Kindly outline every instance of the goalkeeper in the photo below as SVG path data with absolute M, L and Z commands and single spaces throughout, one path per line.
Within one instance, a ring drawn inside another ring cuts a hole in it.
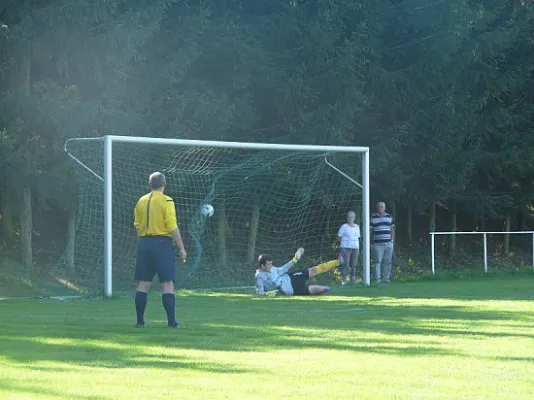
M 258 268 L 255 274 L 256 281 L 255 286 L 256 294 L 261 295 L 275 295 L 279 291 L 281 294 L 289 296 L 298 295 L 319 295 L 330 291 L 332 287 L 319 285 L 307 285 L 307 280 L 312 277 L 330 270 L 340 265 L 340 260 L 334 260 L 306 269 L 308 270 L 288 273 L 291 268 L 299 261 L 304 252 L 304 248 L 299 248 L 292 260 L 281 267 L 274 267 L 272 264 L 272 258 L 267 255 L 260 255 L 258 259 Z

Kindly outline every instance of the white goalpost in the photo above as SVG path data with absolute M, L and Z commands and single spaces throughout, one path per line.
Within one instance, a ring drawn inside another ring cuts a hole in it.
M 91 189 L 83 182 L 78 182 L 82 186 L 85 207 L 80 218 L 83 230 L 92 241 L 91 246 L 98 247 L 101 233 L 104 270 L 104 296 L 111 297 L 114 290 L 113 276 L 116 272 L 114 265 L 119 257 L 113 249 L 120 243 L 122 253 L 132 253 L 132 239 L 120 230 L 130 230 L 133 222 L 128 221 L 140 192 L 147 189 L 142 184 L 155 169 L 172 175 L 170 182 L 180 182 L 180 191 L 174 195 L 179 217 L 187 220 L 191 231 L 195 226 L 195 244 L 201 247 L 232 260 L 240 260 L 240 255 L 226 254 L 220 232 L 227 232 L 261 249 L 287 241 L 287 247 L 299 240 L 310 240 L 311 255 L 319 257 L 327 257 L 326 237 L 337 234 L 337 227 L 332 231 L 340 209 L 354 203 L 354 199 L 361 203 L 363 285 L 370 286 L 370 235 L 369 147 L 257 143 L 192 140 L 108 135 L 96 138 L 72 138 L 65 143 L 65 151 L 81 168 L 78 176 L 83 176 L 95 188 Z M 264 205 L 265 225 L 272 219 L 286 223 L 258 228 L 258 206 L 251 205 L 261 189 L 271 199 Z M 196 209 L 205 201 L 222 201 L 226 210 L 215 207 L 215 216 L 209 221 L 201 221 Z M 361 177 L 361 183 L 344 170 L 355 165 Z M 95 258 L 85 264 L 96 263 L 96 250 L 86 250 Z M 205 232 L 207 223 L 215 233 L 209 237 Z M 308 220 L 314 223 L 313 231 L 306 231 Z M 226 214 L 227 223 L 217 216 L 218 211 Z M 361 155 L 361 163 L 354 163 L 353 155 Z M 250 217 L 245 221 L 244 215 L 250 207 Z M 120 215 L 115 215 L 117 208 L 122 204 Z M 159 153 L 163 153 L 161 163 L 157 163 Z M 98 207 L 98 199 L 101 195 L 103 203 Z M 253 230 L 253 226 L 259 233 L 243 233 Z M 104 229 L 97 226 L 100 219 Z M 94 227 L 99 233 L 90 233 Z M 80 239 L 79 248 L 85 244 Z M 176 201 L 181 195 L 183 202 Z M 270 203 L 273 210 L 268 209 Z

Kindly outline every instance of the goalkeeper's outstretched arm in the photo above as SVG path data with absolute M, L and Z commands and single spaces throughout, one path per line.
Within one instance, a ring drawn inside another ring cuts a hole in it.
M 255 290 L 257 295 L 265 295 L 264 283 L 260 277 L 257 277 L 256 280 L 255 286 Z

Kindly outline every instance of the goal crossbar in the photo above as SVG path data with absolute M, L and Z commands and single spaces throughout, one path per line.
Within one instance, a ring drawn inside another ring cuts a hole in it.
M 107 135 L 102 137 L 72 138 L 65 142 L 64 148 L 67 155 L 96 177 L 103 181 L 104 191 L 104 276 L 105 283 L 104 294 L 109 298 L 112 294 L 112 169 L 113 143 L 120 143 L 163 145 L 171 145 L 189 147 L 218 148 L 225 148 L 249 150 L 290 151 L 330 152 L 345 153 L 362 153 L 362 184 L 358 183 L 351 178 L 363 191 L 362 205 L 363 261 L 363 285 L 370 286 L 370 204 L 369 181 L 369 147 L 361 146 L 341 146 L 265 143 L 235 142 L 163 138 L 129 136 Z M 69 152 L 69 143 L 82 142 L 88 142 L 103 141 L 104 171 L 102 178 Z M 344 173 L 328 163 L 326 159 L 327 164 L 342 175 L 348 177 Z
M 162 145 L 177 145 L 189 147 L 231 148 L 236 149 L 272 150 L 293 151 L 328 151 L 350 153 L 365 153 L 369 152 L 369 147 L 361 146 L 306 145 L 302 144 L 255 143 L 247 142 L 216 141 L 184 139 L 162 138 L 112 135 L 102 137 L 86 138 L 74 138 L 68 139 L 65 143 L 65 151 L 68 151 L 68 144 L 72 142 L 81 141 L 110 141 L 120 143 L 132 143 Z

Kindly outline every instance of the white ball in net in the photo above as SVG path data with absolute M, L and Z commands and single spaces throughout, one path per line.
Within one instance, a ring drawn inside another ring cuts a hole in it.
M 202 205 L 201 210 L 202 215 L 206 217 L 211 217 L 214 213 L 214 208 L 213 206 L 209 204 L 204 204 L 206 205 Z

